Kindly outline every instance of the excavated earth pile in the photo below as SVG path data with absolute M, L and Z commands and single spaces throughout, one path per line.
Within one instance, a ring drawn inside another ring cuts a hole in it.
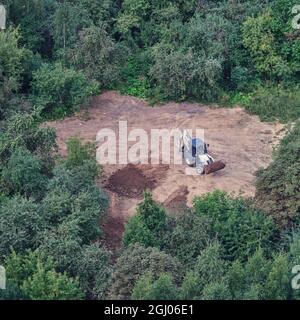
M 205 141 L 210 144 L 209 152 L 216 161 L 225 160 L 226 168 L 208 175 L 194 176 L 194 168 L 189 168 L 191 174 L 187 174 L 186 164 L 178 165 L 171 164 L 167 165 L 104 165 L 104 176 L 99 183 L 109 194 L 111 202 L 109 217 L 104 226 L 108 247 L 115 248 L 120 244 L 124 224 L 130 216 L 135 214 L 137 204 L 141 201 L 144 190 L 148 189 L 152 191 L 155 200 L 169 207 L 176 208 L 181 204 L 192 206 L 193 197 L 218 189 L 235 194 L 241 192 L 246 196 L 253 196 L 255 192 L 255 173 L 259 168 L 268 166 L 270 162 L 273 148 L 278 142 L 282 136 L 283 126 L 276 123 L 262 123 L 258 117 L 249 115 L 241 108 L 227 108 L 211 107 L 194 103 L 172 103 L 151 107 L 143 100 L 118 94 L 112 91 L 108 91 L 99 96 L 94 98 L 88 111 L 89 117 L 84 116 L 80 113 L 64 120 L 48 124 L 55 128 L 57 133 L 57 140 L 62 155 L 66 154 L 66 139 L 76 135 L 85 141 L 94 141 L 99 130 L 106 128 L 112 129 L 118 137 L 119 127 L 119 121 L 127 121 L 128 133 L 132 129 L 143 129 L 150 137 L 151 129 L 166 129 L 170 130 L 180 128 L 195 130 L 204 129 Z

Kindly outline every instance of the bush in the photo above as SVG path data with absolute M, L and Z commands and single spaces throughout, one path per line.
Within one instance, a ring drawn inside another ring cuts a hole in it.
M 38 206 L 33 201 L 24 199 L 17 195 L 16 197 L 9 199 L 3 201 L 0 206 L 0 257 L 8 254 L 13 249 L 17 252 L 24 252 L 26 249 L 37 248 L 37 236 L 45 227 L 43 219 L 38 212 Z
M 299 88 L 289 89 L 285 89 L 282 87 L 269 87 L 265 88 L 260 88 L 252 93 L 249 100 L 248 98 L 243 104 L 249 113 L 258 115 L 262 121 L 274 121 L 279 120 L 285 123 L 285 122 L 297 120 L 300 116 L 300 92 Z
M 8 111 L 5 107 L 6 104 L 11 97 L 12 93 L 17 92 L 19 88 L 21 80 L 21 76 L 23 71 L 23 66 L 22 64 L 26 54 L 26 50 L 19 46 L 20 34 L 18 29 L 10 28 L 4 32 L 0 32 L 0 119 L 4 118 Z
M 54 129 L 40 126 L 40 118 L 38 113 L 22 114 L 18 113 L 6 121 L 2 131 L 0 133 L 0 165 L 5 166 L 14 152 L 18 149 L 23 149 L 28 151 L 39 158 L 42 163 L 43 172 L 50 175 L 54 165 L 54 156 L 57 149 L 56 140 L 56 134 Z
M 16 149 L 12 154 L 7 164 L 2 171 L 2 185 L 4 190 L 11 194 L 15 193 L 19 193 L 27 197 L 31 197 L 40 198 L 45 193 L 46 181 L 46 177 L 42 171 L 42 164 L 39 158 L 35 155 L 31 154 L 28 150 L 24 149 Z
M 153 280 L 152 274 L 147 274 L 139 279 L 134 288 L 133 287 L 132 299 L 137 300 L 176 300 L 177 296 L 177 289 L 173 282 L 172 277 L 168 274 L 161 274 L 157 280 Z
M 90 171 L 91 176 L 97 177 L 100 171 L 99 167 L 96 160 L 96 149 L 94 143 L 82 143 L 80 139 L 76 137 L 72 137 L 66 142 L 68 155 L 65 161 L 67 168 L 70 169 L 82 166 L 90 167 L 89 173 Z
M 173 256 L 178 258 L 182 263 L 188 267 L 191 267 L 195 262 L 195 261 L 204 248 L 206 248 L 211 238 L 211 230 L 208 218 L 200 217 L 191 211 L 187 211 L 178 217 L 176 217 L 174 222 L 175 226 L 170 231 L 165 234 L 163 243 L 162 248 L 165 252 Z
M 196 212 L 199 216 L 208 218 L 211 222 L 211 227 L 214 234 L 220 242 L 224 249 L 226 258 L 231 260 L 238 259 L 245 260 L 255 252 L 257 248 L 262 247 L 271 250 L 272 240 L 274 236 L 275 228 L 274 224 L 271 218 L 254 210 L 243 198 L 232 198 L 226 193 L 219 191 L 214 192 L 194 199 L 194 207 Z
M 142 276 L 148 273 L 152 274 L 156 277 L 163 273 L 169 273 L 173 278 L 176 285 L 182 280 L 182 274 L 183 270 L 179 261 L 171 256 L 161 252 L 155 248 L 145 248 L 135 244 L 124 251 L 117 261 L 113 275 L 111 289 L 110 287 L 109 297 L 115 299 L 130 299 L 134 285 L 140 278 Z
M 300 192 L 299 188 L 300 170 L 300 124 L 298 121 L 292 130 L 282 141 L 280 145 L 274 154 L 273 161 L 268 168 L 259 171 L 257 175 L 256 186 L 257 190 L 255 198 L 258 207 L 274 218 L 281 227 L 285 227 L 294 222 L 300 221 Z
M 89 82 L 83 73 L 69 68 L 65 68 L 60 62 L 55 64 L 45 64 L 33 74 L 33 100 L 37 106 L 42 107 L 43 115 L 49 117 L 65 116 L 77 110 L 85 103 L 86 103 L 89 97 L 97 93 L 97 86 L 94 84 Z
M 81 299 L 84 297 L 79 285 L 78 279 L 73 279 L 64 274 L 57 273 L 54 269 L 52 260 L 43 261 L 37 252 L 28 251 L 25 255 L 17 255 L 14 251 L 5 261 L 5 265 L 8 277 L 7 281 L 9 287 L 13 287 L 16 292 L 24 299 L 39 300 L 66 300 Z
M 138 205 L 137 210 L 137 215 L 131 218 L 128 223 L 125 227 L 125 232 L 123 237 L 123 241 L 126 247 L 130 245 L 130 244 L 139 243 L 146 246 L 160 246 L 161 242 L 162 233 L 166 225 L 166 220 L 167 218 L 165 210 L 153 200 L 151 193 L 145 191 L 144 197 L 144 201 Z

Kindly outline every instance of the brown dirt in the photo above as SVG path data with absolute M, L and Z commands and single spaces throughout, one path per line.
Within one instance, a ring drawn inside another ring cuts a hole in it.
M 194 197 L 218 189 L 229 192 L 242 193 L 246 196 L 253 196 L 255 191 L 254 182 L 255 172 L 261 167 L 266 167 L 270 162 L 273 147 L 280 139 L 283 126 L 279 124 L 262 123 L 256 116 L 250 116 L 241 108 L 210 108 L 201 104 L 189 103 L 169 103 L 163 106 L 150 107 L 146 102 L 140 99 L 120 95 L 115 92 L 109 91 L 93 99 L 88 119 L 79 114 L 64 120 L 50 123 L 51 127 L 56 127 L 58 143 L 62 154 L 66 154 L 66 147 L 65 142 L 69 137 L 77 135 L 86 141 L 94 141 L 98 131 L 103 128 L 111 128 L 117 133 L 119 120 L 128 121 L 128 130 L 135 128 L 142 128 L 149 133 L 151 129 L 162 129 L 185 128 L 190 129 L 201 128 L 205 130 L 205 139 L 210 145 L 210 154 L 217 160 L 223 160 L 226 164 L 226 169 L 211 174 L 202 176 L 186 175 L 186 165 L 131 165 L 127 167 L 123 165 L 109 165 L 104 168 L 104 179 L 101 183 L 106 189 L 111 198 L 110 217 L 106 224 L 105 229 L 109 246 L 116 248 L 120 242 L 124 222 L 135 213 L 135 208 L 141 197 L 142 189 L 151 188 L 155 199 L 161 203 L 176 203 L 178 197 L 190 206 Z
M 154 188 L 156 182 L 154 179 L 148 178 L 143 174 L 142 170 L 131 164 L 130 164 L 124 168 L 119 170 L 113 174 L 109 177 L 108 182 L 105 187 L 110 190 L 114 192 L 120 196 L 123 196 L 131 198 L 140 198 L 143 196 L 143 192 L 148 189 L 151 190 Z

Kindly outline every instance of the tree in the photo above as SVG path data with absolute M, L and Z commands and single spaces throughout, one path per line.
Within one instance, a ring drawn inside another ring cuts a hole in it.
M 278 254 L 276 257 L 275 255 L 272 265 L 267 281 L 266 286 L 266 298 L 274 300 L 285 300 L 290 298 L 291 285 L 290 276 L 291 268 L 287 256 L 283 254 Z
M 99 83 L 101 88 L 111 88 L 114 83 L 119 79 L 119 74 L 120 66 L 127 50 L 126 47 L 121 47 L 117 45 L 107 32 L 105 24 L 96 27 L 95 26 L 85 29 L 80 32 L 79 39 L 73 49 L 69 51 L 68 55 L 69 55 L 72 63 L 76 68 L 84 72 L 89 79 L 95 80 Z
M 14 151 L 19 148 L 27 150 L 39 157 L 42 162 L 44 172 L 48 174 L 52 171 L 54 164 L 54 155 L 57 149 L 55 132 L 52 128 L 40 126 L 40 117 L 38 112 L 32 112 L 34 113 L 24 114 L 18 113 L 7 120 L 3 127 L 3 131 L 0 132 L 0 162 L 1 166 L 6 165 Z
M 182 299 L 201 299 L 203 291 L 206 286 L 221 280 L 227 272 L 228 268 L 228 264 L 222 259 L 221 254 L 221 246 L 216 242 L 209 245 L 206 249 L 202 251 L 197 260 L 192 271 L 187 273 L 182 284 L 181 291 L 181 295 Z M 214 290 L 212 289 L 207 289 L 208 290 Z
M 210 283 L 204 287 L 203 292 L 201 298 L 203 300 L 232 300 L 232 297 L 227 283 L 225 279 L 223 279 L 220 281 Z
M 90 173 L 85 165 L 76 167 L 71 169 L 67 169 L 65 164 L 61 164 L 56 166 L 53 172 L 53 177 L 49 180 L 47 188 L 47 196 L 42 200 L 41 209 L 46 219 L 51 223 L 55 225 L 62 222 L 73 223 L 77 226 L 81 241 L 86 244 L 94 240 L 101 235 L 100 224 L 100 220 L 105 216 L 109 204 L 107 194 L 98 187 L 94 181 L 94 175 Z
M 264 170 L 260 170 L 257 175 L 256 186 L 257 191 L 255 197 L 257 206 L 274 218 L 277 223 L 282 227 L 286 227 L 292 223 L 298 221 L 300 212 L 300 201 L 299 199 L 300 191 L 298 182 L 300 177 L 300 158 L 299 154 L 300 146 L 300 124 L 298 121 L 289 134 L 281 141 L 280 145 L 275 152 L 273 156 L 273 160 L 269 167 Z
M 243 31 L 243 41 L 245 46 L 250 52 L 254 60 L 257 71 L 270 77 L 278 76 L 281 77 L 292 74 L 288 65 L 284 59 L 276 53 L 275 46 L 275 40 L 271 29 L 272 19 L 271 12 L 267 12 L 262 15 L 256 18 L 248 18 L 244 24 Z
M 53 267 L 53 263 L 51 259 L 48 259 L 43 261 L 37 252 L 28 251 L 25 255 L 18 255 L 14 252 L 9 256 L 7 258 L 5 262 L 8 278 L 8 282 L 11 287 L 13 285 L 19 292 L 20 296 L 26 299 L 39 300 L 57 300 L 80 299 L 84 297 L 79 286 L 78 280 L 70 278 L 65 274 L 61 274 L 56 272 Z
M 89 142 L 87 143 L 82 143 L 78 137 L 72 137 L 66 142 L 67 146 L 67 157 L 65 161 L 67 168 L 70 169 L 78 167 L 83 166 L 89 167 L 90 169 L 91 178 L 97 178 L 100 172 L 100 168 L 96 160 L 96 149 L 95 144 Z
M 96 244 L 89 245 L 83 246 L 79 256 L 78 257 L 75 262 L 75 273 L 79 280 L 81 286 L 84 290 L 86 294 L 88 299 L 98 299 L 96 300 L 104 299 L 107 290 L 110 284 L 112 269 L 110 258 L 110 254 L 103 248 Z
M 178 260 L 162 252 L 155 248 L 145 248 L 135 244 L 124 251 L 117 261 L 112 279 L 112 284 L 109 293 L 109 298 L 120 299 L 129 299 L 132 293 L 133 287 L 140 277 L 148 273 L 152 274 L 156 277 L 163 273 L 168 273 L 173 277 L 175 285 L 178 285 L 182 278 L 182 266 Z
M 45 64 L 33 74 L 33 80 L 32 84 L 33 88 L 33 99 L 36 104 L 42 108 L 44 115 L 48 114 L 59 115 L 66 115 L 76 110 L 85 103 L 86 103 L 88 98 L 97 92 L 97 85 L 88 81 L 82 72 L 76 71 L 74 69 L 64 68 L 60 62 L 55 64 Z
M 20 34 L 18 29 L 9 28 L 7 31 L 0 33 L 0 119 L 2 119 L 7 115 L 8 111 L 5 107 L 11 97 L 13 93 L 17 92 L 19 88 L 21 80 L 21 75 L 23 71 L 23 62 L 26 55 L 26 50 L 19 45 Z
M 39 234 L 39 244 L 38 251 L 43 258 L 52 257 L 53 261 L 55 265 L 55 269 L 60 272 L 68 272 L 71 274 L 75 274 L 77 260 L 80 259 L 82 241 L 80 237 L 80 231 L 76 221 L 66 221 L 55 227 L 54 227 Z
M 160 245 L 159 241 L 156 238 L 147 227 L 144 222 L 142 217 L 140 215 L 136 215 L 132 217 L 131 217 L 125 226 L 125 229 L 123 237 L 123 242 L 125 247 L 127 247 L 131 244 L 137 243 L 144 246 L 145 247 L 159 247 Z
M 0 206 L 0 256 L 5 256 L 13 249 L 17 252 L 23 252 L 27 249 L 35 249 L 37 246 L 37 236 L 45 227 L 43 219 L 38 212 L 38 206 L 31 200 L 25 199 L 19 196 L 15 196 L 2 202 Z
M 166 225 L 166 220 L 167 218 L 165 210 L 153 200 L 152 194 L 148 192 L 145 192 L 144 197 L 144 201 L 138 205 L 137 210 L 137 215 L 131 218 L 126 225 L 124 234 L 123 239 L 125 246 L 129 246 L 130 244 L 139 243 L 145 246 L 161 246 L 161 241 L 162 233 Z
M 147 228 L 152 232 L 157 234 L 164 228 L 166 220 L 166 213 L 164 209 L 154 201 L 151 193 L 147 192 L 145 192 L 144 197 L 144 201 L 138 205 L 137 210 L 137 214 L 141 216 Z
M 65 54 L 67 48 L 74 46 L 77 39 L 78 33 L 82 29 L 91 25 L 92 23 L 87 10 L 78 3 L 78 1 L 63 0 L 59 3 L 57 3 L 55 12 L 54 12 L 52 20 L 52 34 L 54 41 L 56 50 L 61 51 L 63 56 L 64 61 L 66 57 Z
M 157 280 L 153 280 L 152 274 L 147 274 L 140 278 L 137 282 L 133 289 L 132 298 L 136 300 L 176 300 L 177 296 L 177 288 L 174 286 L 172 278 L 169 274 L 161 274 Z
M 39 158 L 35 155 L 30 153 L 28 150 L 19 148 L 15 150 L 12 154 L 7 164 L 2 171 L 2 185 L 4 189 L 9 193 L 19 193 L 24 196 L 29 197 L 40 198 L 44 194 L 46 185 L 46 177 L 43 173 L 43 167 L 41 162 Z
M 211 222 L 212 231 L 218 239 L 224 248 L 226 257 L 231 260 L 238 259 L 244 260 L 251 255 L 261 246 L 269 250 L 275 230 L 274 222 L 268 217 L 254 209 L 251 203 L 247 203 L 243 198 L 232 198 L 226 193 L 219 191 L 214 192 L 200 197 L 196 197 L 194 201 L 194 206 L 196 213 L 200 216 L 207 217 Z
M 81 300 L 84 296 L 79 286 L 79 282 L 76 278 L 76 280 L 68 278 L 66 274 L 59 274 L 54 271 L 46 271 L 43 267 L 39 265 L 36 273 L 35 273 L 29 278 L 25 280 L 22 286 L 22 290 L 25 296 L 32 300 Z
M 194 212 L 189 210 L 178 217 L 176 217 L 174 222 L 175 226 L 170 232 L 166 232 L 165 235 L 162 247 L 162 249 L 169 254 L 176 257 L 184 264 L 190 267 L 195 263 L 196 258 L 200 255 L 202 250 L 206 248 L 210 241 L 211 237 L 211 232 L 209 222 L 206 218 L 197 216 Z

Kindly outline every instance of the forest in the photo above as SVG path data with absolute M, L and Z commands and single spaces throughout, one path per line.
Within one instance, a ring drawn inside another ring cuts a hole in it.
M 291 24 L 296 15 L 292 9 L 300 0 L 15 0 L 0 0 L 7 10 L 7 28 L 0 31 L 0 265 L 5 266 L 7 278 L 6 290 L 0 290 L 0 299 L 27 300 L 103 300 L 107 299 L 162 300 L 286 300 L 300 299 L 300 290 L 292 289 L 293 267 L 300 264 L 300 34 Z M 134 216 L 126 222 L 121 248 L 114 253 L 105 246 L 102 222 L 107 218 L 110 202 L 109 196 L 100 184 L 103 168 L 96 163 L 95 144 L 82 142 L 77 136 L 67 140 L 67 157 L 59 154 L 55 130 L 45 125 L 47 121 L 60 120 L 88 108 L 91 98 L 106 90 L 116 90 L 122 94 L 144 99 L 151 105 L 185 101 L 215 104 L 228 108 L 243 107 L 249 114 L 258 116 L 261 121 L 285 124 L 287 132 L 273 153 L 272 161 L 268 167 L 257 172 L 255 181 L 256 195 L 248 199 L 217 190 L 194 198 L 193 205 L 174 216 L 146 190 Z

